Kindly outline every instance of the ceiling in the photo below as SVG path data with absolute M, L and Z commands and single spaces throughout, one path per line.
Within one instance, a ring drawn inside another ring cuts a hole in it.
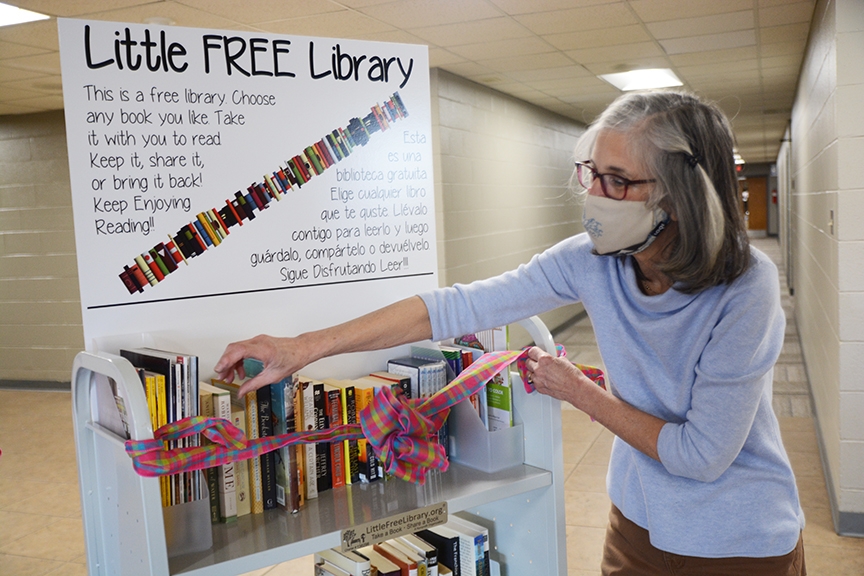
M 749 163 L 774 162 L 789 117 L 816 0 L 280 0 L 4 0 L 10 4 L 52 16 L 143 23 L 167 23 L 182 26 L 428 44 L 431 65 L 582 122 L 589 122 L 621 93 L 595 75 L 640 68 L 668 67 L 674 70 L 688 89 L 717 102 L 733 121 L 740 155 Z M 63 108 L 56 22 L 52 19 L 0 28 L 0 116 Z

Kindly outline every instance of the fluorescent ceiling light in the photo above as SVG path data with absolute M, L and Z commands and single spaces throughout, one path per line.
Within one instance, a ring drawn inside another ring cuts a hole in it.
M 30 11 L 6 4 L 0 2 L 0 26 L 5 26 L 46 19 L 50 17 L 40 13 Z
M 628 72 L 600 75 L 599 77 L 614 86 L 620 90 L 625 91 L 682 86 L 683 82 L 678 78 L 672 70 L 656 68 L 658 69 L 645 69 L 633 70 Z

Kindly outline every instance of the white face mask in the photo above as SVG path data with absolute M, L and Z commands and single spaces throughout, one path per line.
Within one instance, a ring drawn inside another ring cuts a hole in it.
M 601 255 L 620 255 L 635 254 L 647 248 L 665 228 L 669 221 L 668 215 L 660 208 L 650 210 L 645 202 L 640 201 L 614 200 L 604 196 L 588 195 L 583 210 L 582 223 L 591 238 L 597 253 Z

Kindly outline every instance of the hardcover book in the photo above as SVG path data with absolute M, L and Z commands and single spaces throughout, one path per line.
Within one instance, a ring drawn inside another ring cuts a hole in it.
M 461 576 L 460 560 L 460 543 L 458 534 L 447 528 L 442 526 L 438 526 L 419 531 L 416 535 L 436 548 L 438 552 L 438 558 L 439 574 L 441 571 L 441 567 L 445 566 L 452 571 L 455 576 Z
M 326 402 L 326 406 L 327 428 L 334 428 L 344 423 L 342 408 L 341 388 L 324 381 L 324 391 Z M 330 459 L 330 468 L 331 488 L 337 488 L 345 485 L 345 464 L 344 441 L 338 441 L 336 442 L 328 442 Z
M 317 429 L 317 422 L 315 410 L 314 391 L 316 384 L 324 384 L 316 380 L 300 376 L 299 381 L 302 397 L 303 430 L 310 431 Z M 303 444 L 304 450 L 304 467 L 305 499 L 317 498 L 318 494 L 317 467 L 317 452 L 316 445 L 312 443 Z
M 320 561 L 326 561 L 342 569 L 352 576 L 371 576 L 371 562 L 368 558 L 357 552 L 343 552 L 337 549 L 327 549 L 316 553 L 314 556 L 314 561 L 317 565 Z
M 269 510 L 277 507 L 276 494 L 276 471 L 275 452 L 271 451 L 259 457 L 261 469 L 263 510 Z M 257 396 L 259 432 L 259 438 L 273 437 L 272 407 L 271 402 L 271 387 L 267 385 L 256 390 Z
M 299 511 L 300 507 L 299 488 L 299 470 L 297 462 L 297 446 L 286 446 L 275 451 L 276 459 L 276 480 L 277 492 L 276 496 L 279 506 L 291 512 Z M 297 379 L 296 375 L 271 385 L 271 401 L 274 420 L 274 435 L 280 436 L 289 432 L 294 432 L 296 428 L 295 407 L 295 396 L 297 389 Z
M 358 550 L 362 555 L 369 558 L 371 564 L 377 571 L 377 576 L 401 576 L 402 573 L 401 568 L 382 555 L 378 552 L 374 550 L 372 546 L 368 546 L 359 548 Z
M 352 381 L 346 380 L 327 379 L 324 383 L 335 386 L 340 390 L 342 411 L 342 423 L 347 424 L 354 424 L 359 423 L 356 396 L 356 390 Z M 352 484 L 360 481 L 359 456 L 359 440 L 345 440 L 343 443 L 343 455 L 345 462 L 345 484 Z

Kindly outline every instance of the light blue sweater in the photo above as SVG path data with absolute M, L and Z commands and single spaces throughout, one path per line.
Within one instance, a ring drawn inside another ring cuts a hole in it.
M 804 523 L 793 472 L 781 440 L 778 423 L 772 409 L 773 367 L 783 345 L 785 324 L 776 267 L 764 254 L 752 248 L 752 266 L 734 282 L 689 295 L 673 290 L 657 296 L 646 297 L 638 288 L 631 259 L 592 255 L 589 236 L 581 233 L 556 245 L 515 270 L 488 280 L 441 289 L 421 295 L 431 315 L 434 339 L 438 340 L 508 323 L 581 300 L 591 320 L 606 369 L 610 392 L 633 406 L 667 421 L 658 438 L 659 463 L 615 438 L 606 482 L 610 498 L 626 517 L 649 531 L 653 546 L 677 554 L 706 557 L 763 557 L 787 554 L 795 547 Z

